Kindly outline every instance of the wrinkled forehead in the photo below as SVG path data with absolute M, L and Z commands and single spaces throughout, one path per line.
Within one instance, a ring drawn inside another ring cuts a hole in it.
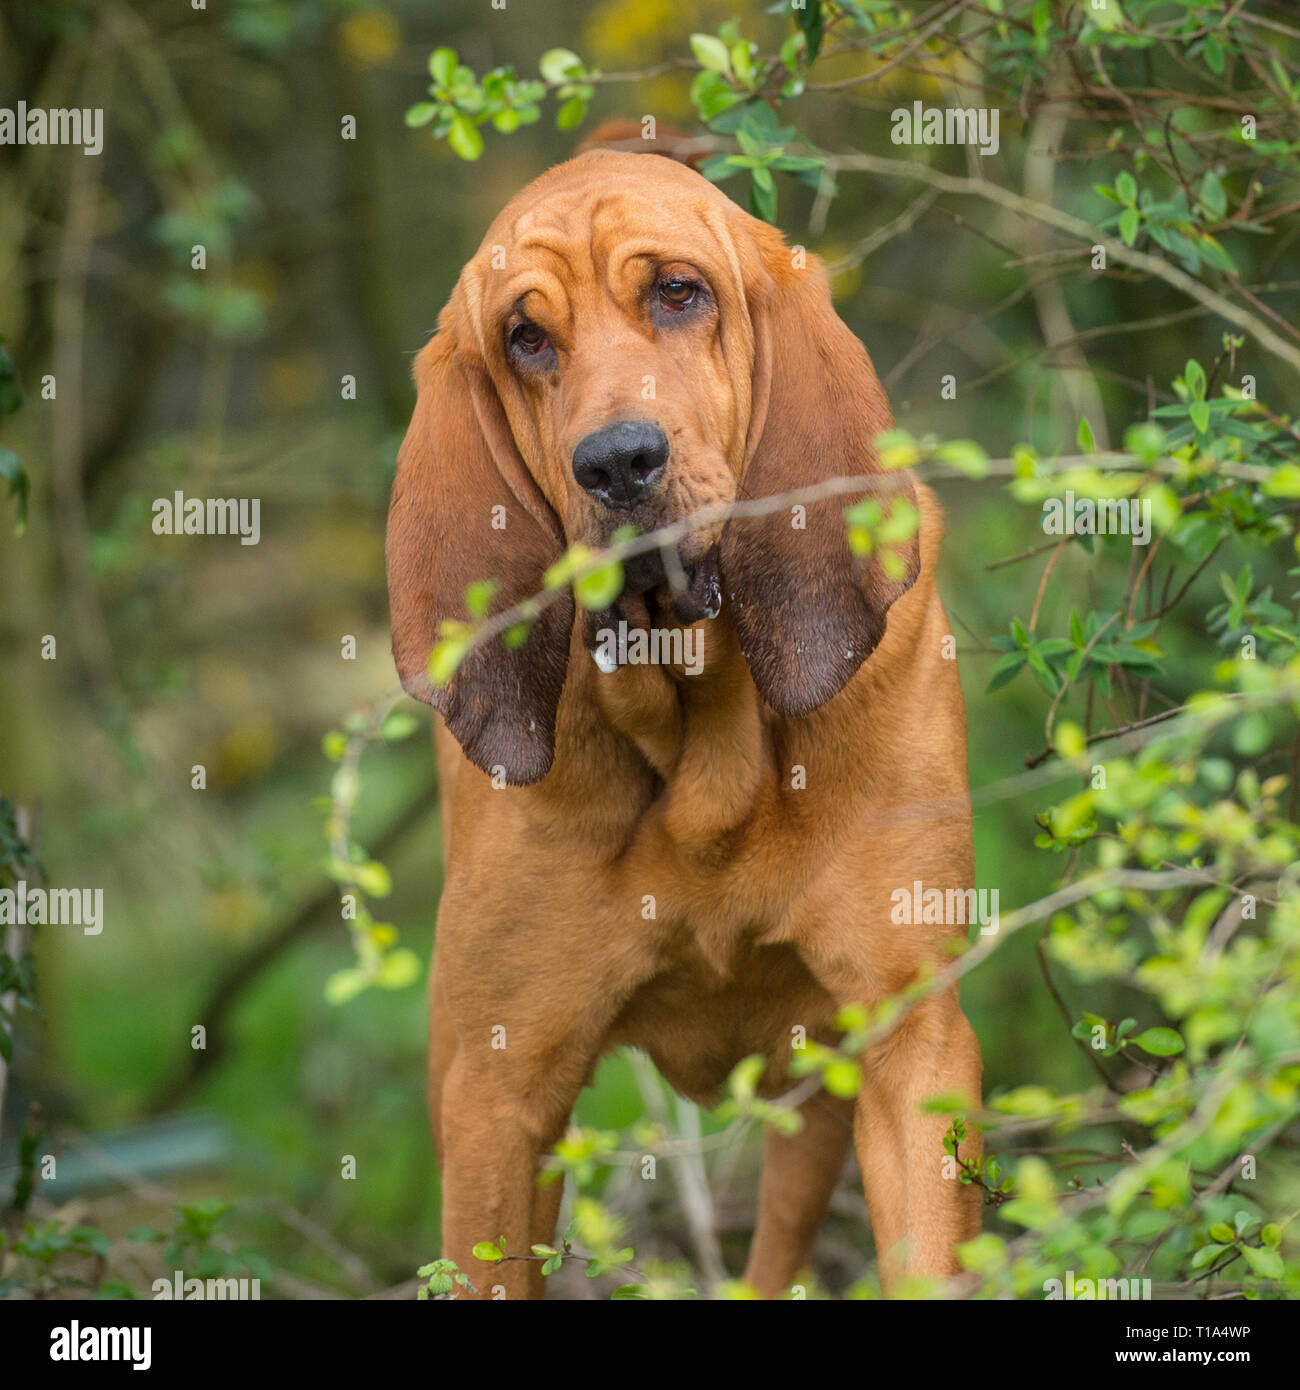
M 565 317 L 576 308 L 604 297 L 620 302 L 648 279 L 648 268 L 665 264 L 694 266 L 706 276 L 719 296 L 741 291 L 743 270 L 731 224 L 734 205 L 698 174 L 668 160 L 648 155 L 590 154 L 548 172 L 516 196 L 496 218 L 467 270 L 466 287 L 479 322 L 502 318 L 517 306 L 524 312 L 534 312 L 526 303 L 531 295 Z

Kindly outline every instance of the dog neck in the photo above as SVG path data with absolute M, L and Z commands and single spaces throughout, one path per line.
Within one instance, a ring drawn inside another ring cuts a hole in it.
M 640 766 L 667 835 L 682 848 L 703 851 L 727 839 L 750 818 L 767 784 L 776 781 L 770 751 L 769 725 L 774 717 L 758 695 L 725 610 L 716 620 L 703 620 L 681 631 L 695 639 L 693 644 L 660 642 L 660 652 L 694 652 L 687 664 L 628 660 L 613 670 L 601 670 L 581 642 L 575 640 L 566 703 L 575 717 L 584 712 Z

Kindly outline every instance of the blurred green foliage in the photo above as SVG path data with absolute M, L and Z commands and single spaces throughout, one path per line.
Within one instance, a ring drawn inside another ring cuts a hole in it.
M 385 738 L 379 693 L 391 687 L 381 542 L 395 443 L 410 410 L 409 362 L 492 214 L 597 117 L 632 114 L 707 130 L 707 172 L 828 261 L 838 310 L 869 346 L 900 423 L 881 451 L 935 480 L 950 516 L 941 586 L 962 646 L 981 881 L 1024 910 L 954 964 L 985 1055 L 985 1113 L 952 1115 L 949 1156 L 988 1203 L 986 1232 L 962 1252 L 977 1295 L 1041 1297 L 1046 1278 L 1144 1273 L 1163 1291 L 1248 1297 L 1296 1293 L 1300 1199 L 1292 1158 L 1300 1081 L 1300 913 L 1295 892 L 1297 700 L 1295 341 L 1300 35 L 1286 6 L 1213 0 L 1109 0 L 1104 9 L 1040 0 L 985 0 L 934 26 L 924 6 L 875 0 L 784 7 L 608 0 L 488 21 L 481 5 L 267 0 L 189 14 L 159 0 L 55 0 L 0 17 L 0 98 L 106 108 L 106 152 L 0 147 L 0 328 L 28 392 L 20 413 L 10 357 L 0 357 L 0 474 L 28 534 L 0 539 L 0 784 L 16 804 L 41 807 L 38 858 L 62 881 L 105 885 L 109 926 L 92 946 L 46 930 L 36 948 L 44 1022 L 16 1029 L 2 1139 L 15 1158 L 33 1098 L 49 1136 L 92 1130 L 101 1144 L 154 1108 L 202 1105 L 230 1128 L 235 1160 L 173 1180 L 174 1219 L 143 1198 L 103 1219 L 111 1240 L 61 1219 L 57 1183 L 38 1184 L 8 1248 L 30 1284 L 69 1276 L 122 1293 L 116 1261 L 135 1219 L 174 1242 L 187 1209 L 239 1227 L 223 1258 L 264 1251 L 280 1294 L 311 1287 L 454 1294 L 456 1272 L 436 1262 L 437 1194 L 424 1117 L 422 992 L 405 985 L 429 950 L 441 871 L 428 737 Z M 697 1249 L 671 1195 L 636 1193 L 619 1175 L 670 1138 L 658 1085 L 622 1055 L 604 1063 L 555 1162 L 577 1192 L 556 1247 L 499 1256 L 543 1260 L 566 1291 L 671 1299 L 702 1289 Z M 790 1122 L 743 1064 L 703 1136 L 730 1165 L 714 1175 L 719 1242 L 732 1268 L 744 1249 L 759 1127 Z M 215 537 L 183 549 L 148 528 L 149 499 L 179 489 L 264 499 L 264 540 L 252 555 Z M 913 103 L 999 107 L 1000 154 L 890 143 L 890 110 Z M 1043 536 L 1042 502 L 1064 492 L 1150 504 L 1153 538 Z M 863 1210 L 849 1184 L 828 1223 L 812 1290 L 873 1296 Z M 877 1016 L 846 1019 L 846 1044 L 808 1056 L 808 1079 L 851 1094 L 859 1055 L 894 1023 L 907 998 Z M 1087 239 L 995 195 L 1015 189 L 1088 230 Z M 854 153 L 919 165 L 939 180 L 854 166 Z M 556 583 L 610 579 L 610 557 L 586 557 Z M 884 517 L 849 509 L 856 546 L 871 549 Z M 960 1145 L 972 1124 L 986 1127 L 987 1158 L 971 1165 Z M 326 875 L 362 909 L 344 919 Z

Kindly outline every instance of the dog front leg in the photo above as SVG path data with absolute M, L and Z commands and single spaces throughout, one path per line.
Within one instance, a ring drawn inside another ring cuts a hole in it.
M 550 1241 L 558 1208 L 560 1183 L 539 1190 L 536 1181 L 541 1159 L 557 1139 L 568 1113 L 540 1127 L 526 1096 L 513 1093 L 497 1071 L 473 1064 L 462 1051 L 451 1063 L 442 1086 L 442 1258 L 453 1259 L 479 1291 L 479 1298 L 515 1300 L 543 1297 L 544 1287 L 538 1262 L 530 1260 L 480 1261 L 471 1253 L 478 1242 L 505 1240 L 508 1255 L 528 1255 L 532 1244 Z
M 882 1283 L 887 1294 L 897 1290 L 900 1279 L 907 1275 L 948 1277 L 959 1272 L 955 1246 L 977 1235 L 981 1218 L 980 1191 L 946 1171 L 943 1138 L 951 1122 L 949 1115 L 925 1112 L 922 1102 L 939 1094 L 960 1094 L 972 1108 L 980 1104 L 981 1065 L 978 1044 L 953 992 L 924 1001 L 880 1047 L 864 1058 L 863 1085 L 855 1107 L 854 1136 L 873 1231 Z M 980 1154 L 980 1140 L 972 1125 L 970 1140 L 960 1148 L 961 1158 Z

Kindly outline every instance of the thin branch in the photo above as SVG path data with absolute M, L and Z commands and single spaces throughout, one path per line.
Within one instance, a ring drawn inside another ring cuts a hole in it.
M 1258 343 L 1300 373 L 1300 346 L 1293 345 L 1278 334 L 1262 319 L 1235 304 L 1163 259 L 1128 247 L 1124 242 L 1104 237 L 1095 226 L 1051 206 L 1034 201 L 992 182 L 951 175 L 913 162 L 862 153 L 844 153 L 836 156 L 840 169 L 917 180 L 943 192 L 981 198 L 1091 244 L 1104 245 L 1108 257 L 1161 280 L 1205 306 L 1225 320 L 1253 335 Z

